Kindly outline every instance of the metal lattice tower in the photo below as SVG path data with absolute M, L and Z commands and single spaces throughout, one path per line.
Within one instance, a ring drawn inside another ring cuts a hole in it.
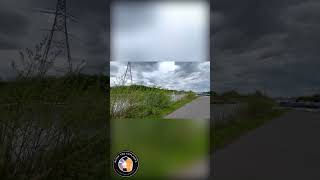
M 131 85 L 133 81 L 132 78 L 132 69 L 131 62 L 128 62 L 127 65 L 125 73 L 122 79 L 122 85 L 125 85 L 127 81 L 127 77 L 128 78 L 130 79 L 130 83 Z
M 72 61 L 69 42 L 69 38 L 67 26 L 67 19 L 68 17 L 66 0 L 57 0 L 57 3 L 56 8 L 54 14 L 54 21 L 51 29 L 48 36 L 47 44 L 46 44 L 41 64 L 43 67 L 43 69 L 46 69 L 47 63 L 52 63 L 53 59 L 58 58 L 62 61 L 66 61 L 67 65 L 68 72 L 72 72 L 73 68 L 72 67 Z

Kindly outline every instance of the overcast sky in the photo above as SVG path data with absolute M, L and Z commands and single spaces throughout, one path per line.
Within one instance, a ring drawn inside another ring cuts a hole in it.
M 211 56 L 212 88 L 216 91 L 221 92 L 234 89 L 243 92 L 249 92 L 258 89 L 263 90 L 273 96 L 287 96 L 311 94 L 320 92 L 320 53 L 319 49 L 320 45 L 320 1 L 315 0 L 215 0 L 211 8 L 210 22 L 211 26 Z M 143 31 L 150 45 L 148 50 L 136 51 L 140 45 L 148 44 L 142 40 L 130 45 L 123 55 L 133 57 L 131 61 L 143 61 L 148 53 L 155 53 L 149 49 L 158 43 L 161 39 L 168 47 L 161 51 L 165 52 L 175 48 L 168 48 L 180 44 L 185 45 L 187 58 L 181 58 L 184 61 L 190 60 L 199 61 L 203 58 L 190 58 L 199 55 L 201 45 L 192 47 L 192 43 L 182 43 L 173 39 L 169 33 L 155 33 L 157 28 L 168 30 L 167 28 L 160 26 L 161 19 L 167 19 L 162 23 L 167 25 L 173 23 L 171 30 L 182 32 L 181 39 L 186 33 L 194 32 L 188 37 L 196 44 L 200 44 L 196 37 L 201 35 L 193 33 L 201 30 L 200 26 L 190 27 L 194 20 L 200 17 L 195 15 L 201 13 L 201 5 L 197 6 L 198 11 L 186 12 L 180 10 L 176 15 L 168 13 L 159 13 L 155 7 L 144 3 L 140 8 L 134 5 L 127 8 L 121 18 L 125 20 L 114 24 L 123 42 L 140 38 Z M 55 0 L 1 0 L 0 13 L 0 78 L 6 78 L 14 75 L 10 67 L 10 61 L 18 58 L 17 50 L 27 47 L 31 48 L 40 40 L 44 33 L 41 29 L 51 28 L 52 16 L 45 15 L 32 12 L 33 8 L 55 8 Z M 109 54 L 108 49 L 108 33 L 106 29 L 108 22 L 107 1 L 98 1 L 72 0 L 68 6 L 71 13 L 79 19 L 79 23 L 69 23 L 69 32 L 74 35 L 71 41 L 72 55 L 77 62 L 84 58 L 88 60 L 85 72 L 92 73 L 106 72 Z M 156 60 L 180 60 L 180 57 L 175 59 L 164 53 Z M 130 12 L 138 12 L 135 19 L 128 18 Z M 183 21 L 175 21 L 177 14 L 183 15 Z M 155 34 L 153 38 L 147 38 L 151 33 Z M 191 6 L 181 4 L 179 8 Z M 201 24 L 201 20 L 196 22 Z M 146 33 L 147 28 L 150 32 Z M 113 39 L 118 37 L 114 35 Z
M 34 12 L 40 9 L 55 9 L 57 0 L 1 0 L 0 7 L 0 77 L 4 79 L 15 76 L 15 74 L 10 67 L 10 62 L 13 60 L 19 60 L 18 50 L 25 48 L 29 48 L 33 49 L 37 43 L 39 43 L 43 36 L 48 33 L 42 29 L 50 29 L 53 22 L 53 16 L 51 15 Z M 103 72 L 107 63 L 108 58 L 107 37 L 106 26 L 108 22 L 107 11 L 107 1 L 97 1 L 77 0 L 68 0 L 67 4 L 69 12 L 73 15 L 76 16 L 79 22 L 75 23 L 71 21 L 68 25 L 70 36 L 71 54 L 75 63 L 80 62 L 83 58 L 88 62 L 83 72 L 97 74 Z
M 148 86 L 155 86 L 167 89 L 182 90 L 189 90 L 197 92 L 208 91 L 210 90 L 210 62 L 180 62 L 167 61 L 163 62 L 132 62 L 132 71 L 133 83 Z M 119 62 L 113 61 L 110 65 L 110 73 L 111 77 L 110 82 L 112 86 L 121 84 L 119 78 L 124 75 L 127 66 L 127 62 Z M 126 84 L 130 83 L 129 78 Z
M 111 6 L 111 60 L 116 61 L 192 61 L 209 61 L 209 38 L 210 26 L 209 22 L 210 14 L 210 8 L 207 1 L 185 1 L 181 2 L 177 1 L 149 1 L 149 3 L 145 1 L 138 2 L 128 1 L 115 1 Z
M 217 91 L 222 91 L 234 89 L 244 92 L 252 91 L 255 89 L 265 90 L 269 95 L 276 96 L 285 96 L 306 95 L 316 93 L 320 93 L 320 27 L 320 0 L 314 0 L 215 0 L 212 4 L 211 19 L 212 30 L 211 43 L 215 45 L 211 47 L 214 62 L 212 66 L 213 75 L 212 80 L 213 88 Z

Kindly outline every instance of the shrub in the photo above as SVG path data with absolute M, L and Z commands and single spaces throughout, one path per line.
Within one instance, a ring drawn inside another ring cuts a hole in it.
M 9 82 L 6 86 L 0 88 L 1 99 L 0 114 L 0 177 L 4 179 L 70 179 L 75 178 L 80 179 L 84 179 L 94 171 L 101 175 L 105 170 L 105 165 L 101 165 L 98 169 L 95 165 L 107 163 L 103 159 L 108 149 L 100 144 L 107 144 L 106 129 L 106 119 L 107 115 L 106 111 L 107 101 L 105 89 L 101 88 L 102 79 L 90 78 L 62 77 L 64 78 L 48 78 L 35 80 L 21 80 L 13 82 Z M 95 159 L 98 155 L 101 159 Z
M 160 115 L 163 110 L 168 107 L 172 104 L 169 94 L 169 91 L 164 90 L 157 88 L 147 87 L 134 85 L 132 86 L 123 86 L 115 87 L 111 88 L 111 101 L 110 108 L 111 118 L 133 118 L 149 116 L 155 116 Z

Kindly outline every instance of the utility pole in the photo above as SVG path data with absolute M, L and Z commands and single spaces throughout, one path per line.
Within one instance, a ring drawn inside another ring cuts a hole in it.
M 49 31 L 48 39 L 46 43 L 44 53 L 41 60 L 40 65 L 40 69 L 45 70 L 47 69 L 47 65 L 53 64 L 54 59 L 58 57 L 61 58 L 65 59 L 67 63 L 67 69 L 68 73 L 72 73 L 73 72 L 71 52 L 70 51 L 69 37 L 67 25 L 67 19 L 72 16 L 68 14 L 66 0 L 57 0 L 56 8 L 55 11 L 48 10 L 44 10 L 40 11 L 41 13 L 54 14 L 54 21 L 52 25 L 52 27 Z M 44 74 L 41 74 L 46 72 L 40 72 L 41 76 L 42 75 Z
M 127 81 L 127 77 L 128 79 L 129 77 L 130 81 L 131 86 L 133 82 L 132 77 L 132 69 L 131 62 L 128 62 L 127 65 L 125 73 L 122 79 L 122 85 L 125 85 Z

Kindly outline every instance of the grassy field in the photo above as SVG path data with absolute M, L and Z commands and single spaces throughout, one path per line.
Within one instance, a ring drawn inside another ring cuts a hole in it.
M 230 117 L 230 119 L 225 119 L 224 121 L 217 123 L 212 123 L 213 127 L 212 126 L 211 146 L 211 150 L 215 151 L 226 146 L 231 143 L 242 135 L 248 132 L 261 126 L 271 120 L 279 116 L 283 113 L 283 110 L 279 110 L 275 108 L 276 104 L 272 99 L 262 95 L 258 93 L 254 94 L 248 95 L 243 96 L 237 95 L 230 97 L 224 96 L 223 98 L 227 99 L 230 103 L 230 100 L 246 104 L 245 108 L 243 108 L 234 116 Z
M 117 153 L 124 150 L 129 150 L 134 152 L 138 156 L 140 164 L 138 172 L 132 179 L 157 178 L 164 178 L 172 173 L 176 170 L 181 170 L 193 163 L 193 161 L 203 158 L 208 153 L 209 145 L 209 131 L 208 126 L 195 122 L 192 120 L 175 120 L 146 118 L 144 119 L 116 119 L 112 121 L 112 157 Z
M 76 76 L 67 76 L 59 78 L 50 78 L 40 79 L 36 78 L 30 79 L 19 79 L 7 82 L 1 82 L 0 87 L 0 174 L 1 179 L 104 179 L 107 175 L 106 167 L 109 165 L 108 155 L 109 151 L 108 142 L 106 117 L 108 117 L 108 95 L 108 78 L 104 76 L 93 76 L 80 75 Z
M 208 153 L 209 145 L 209 130 L 207 125 L 203 123 L 199 123 L 192 120 L 163 119 L 163 116 L 175 110 L 196 98 L 195 94 L 191 92 L 181 92 L 161 89 L 156 87 L 137 86 L 133 86 L 119 87 L 111 88 L 111 109 L 112 121 L 111 126 L 112 134 L 112 152 L 113 156 L 120 151 L 127 150 L 133 151 L 138 156 L 140 164 L 139 170 L 133 179 L 156 178 L 164 178 L 168 176 L 176 170 L 180 170 L 189 165 L 194 161 L 204 156 Z M 175 102 L 170 100 L 170 95 L 174 93 L 178 96 L 184 94 L 182 98 Z M 112 112 L 118 107 L 127 107 L 117 112 Z M 116 104 L 121 101 L 123 104 Z

